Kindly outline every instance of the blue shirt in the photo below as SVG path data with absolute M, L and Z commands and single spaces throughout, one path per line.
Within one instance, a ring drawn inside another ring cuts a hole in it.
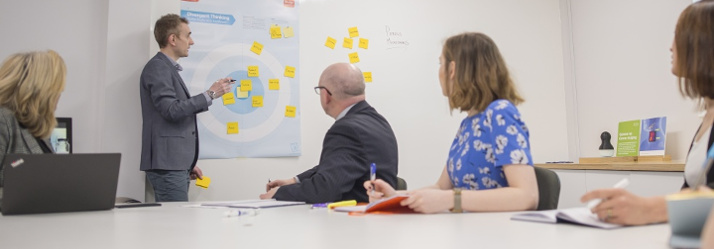
M 520 113 L 510 101 L 500 99 L 493 102 L 482 112 L 464 119 L 451 146 L 447 163 L 447 169 L 452 185 L 456 188 L 474 190 L 507 187 L 508 183 L 503 170 L 502 165 L 519 164 L 532 165 L 532 160 L 529 143 L 529 134 L 525 123 L 521 120 Z

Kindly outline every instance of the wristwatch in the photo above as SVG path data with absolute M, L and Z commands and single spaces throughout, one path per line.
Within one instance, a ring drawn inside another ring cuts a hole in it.
M 217 93 L 211 90 L 207 90 L 206 92 L 211 99 L 215 99 L 217 98 L 216 94 Z
M 461 204 L 462 204 L 461 197 L 462 188 L 455 188 L 453 189 L 454 195 L 454 206 L 451 210 L 452 213 L 461 213 L 463 212 Z

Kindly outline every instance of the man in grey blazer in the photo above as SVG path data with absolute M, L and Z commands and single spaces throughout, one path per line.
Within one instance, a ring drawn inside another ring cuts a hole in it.
M 370 179 L 370 164 L 376 164 L 376 178 L 382 179 L 396 188 L 398 167 L 398 154 L 396 138 L 387 120 L 365 101 L 364 89 L 365 85 L 362 72 L 355 66 L 347 63 L 338 63 L 330 66 L 324 70 L 315 89 L 320 96 L 321 105 L 326 113 L 336 120 L 325 136 L 318 165 L 292 178 L 272 181 L 266 186 L 267 193 L 260 195 L 261 199 L 274 198 L 278 200 L 301 201 L 312 203 L 331 202 L 344 200 L 370 201 L 362 184 Z
M 198 135 L 196 119 L 196 114 L 207 110 L 213 100 L 230 91 L 231 78 L 224 78 L 217 81 L 205 92 L 191 97 L 189 92 L 179 73 L 182 69 L 177 60 L 182 57 L 187 57 L 190 46 L 194 44 L 191 36 L 191 32 L 186 19 L 174 14 L 167 14 L 156 21 L 154 32 L 155 37 L 161 50 L 145 65 L 140 78 L 140 93 L 143 123 L 142 132 L 142 148 L 140 169 L 145 172 L 154 190 L 156 202 L 175 201 L 188 201 L 188 189 L 190 180 L 203 177 L 201 170 L 195 166 L 198 155 Z

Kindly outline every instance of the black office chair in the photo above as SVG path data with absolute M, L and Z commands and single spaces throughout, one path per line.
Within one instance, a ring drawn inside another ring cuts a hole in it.
M 539 167 L 534 167 L 539 193 L 539 201 L 538 205 L 537 210 L 546 210 L 557 209 L 558 205 L 560 189 L 561 188 L 560 181 L 558 175 L 554 172 L 548 169 Z
M 397 186 L 396 190 L 406 190 L 407 188 L 407 184 L 405 180 L 403 178 L 397 177 Z

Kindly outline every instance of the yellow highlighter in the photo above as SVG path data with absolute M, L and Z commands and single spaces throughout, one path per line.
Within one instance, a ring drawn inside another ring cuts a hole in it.
M 348 206 L 356 206 L 357 203 L 356 200 L 349 200 L 345 201 L 335 202 L 328 204 L 327 208 L 329 209 L 333 209 L 337 207 Z

